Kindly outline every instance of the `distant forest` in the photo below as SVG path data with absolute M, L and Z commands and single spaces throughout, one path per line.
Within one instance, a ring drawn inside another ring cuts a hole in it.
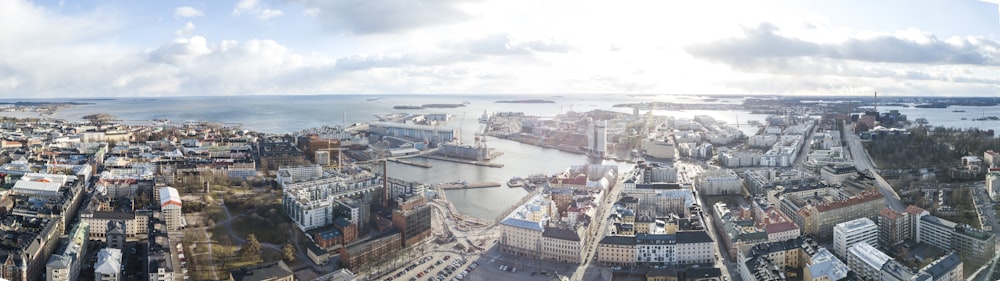
M 910 129 L 911 135 L 890 135 L 880 136 L 874 141 L 866 142 L 865 146 L 872 158 L 881 169 L 942 168 L 957 165 L 961 157 L 971 155 L 982 157 L 983 153 L 987 150 L 1000 150 L 1000 139 L 994 138 L 992 130 L 986 131 L 972 128 L 968 129 L 936 127 L 930 130 L 924 127 Z

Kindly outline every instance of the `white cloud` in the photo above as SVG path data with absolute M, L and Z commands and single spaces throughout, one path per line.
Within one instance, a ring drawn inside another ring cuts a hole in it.
M 250 15 L 262 20 L 268 20 L 272 18 L 282 16 L 283 12 L 277 9 L 263 8 L 258 5 L 259 4 L 258 0 L 242 0 L 236 4 L 236 6 L 232 12 L 232 15 L 236 16 L 245 15 L 243 14 Z
M 175 8 L 174 12 L 174 16 L 178 18 L 182 18 L 199 17 L 204 16 L 203 12 L 195 8 L 188 6 L 181 6 L 183 7 L 179 7 Z
M 463 3 L 474 1 L 466 0 L 293 0 L 306 7 L 307 14 L 318 16 L 330 30 L 346 30 L 354 34 L 364 35 L 368 34 L 391 33 L 431 26 L 461 22 L 473 18 L 459 6 Z
M 185 25 L 185 26 L 175 32 L 175 36 L 179 37 L 183 37 L 188 36 L 192 33 L 193 33 L 196 27 L 193 23 L 189 21 Z

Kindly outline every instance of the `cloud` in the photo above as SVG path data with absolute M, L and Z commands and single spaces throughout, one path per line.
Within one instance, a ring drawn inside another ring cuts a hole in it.
M 178 18 L 182 18 L 199 17 L 204 16 L 203 12 L 195 8 L 188 6 L 183 6 L 175 8 L 174 12 L 174 16 Z
M 193 23 L 189 21 L 185 25 L 185 26 L 175 32 L 175 35 L 179 37 L 183 37 L 188 36 L 192 33 L 193 33 L 196 27 Z
M 336 69 L 344 71 L 352 71 L 367 70 L 377 68 L 394 68 L 416 66 L 430 66 L 445 65 L 460 62 L 466 62 L 479 60 L 479 58 L 464 54 L 445 52 L 409 52 L 411 53 L 393 54 L 363 55 L 353 55 L 340 58 L 336 60 Z
M 232 15 L 236 16 L 245 15 L 243 14 L 250 15 L 262 20 L 267 20 L 276 17 L 282 16 L 283 14 L 282 10 L 275 9 L 263 8 L 259 6 L 258 0 L 242 0 L 236 4 L 236 6 L 232 12 Z
M 882 34 L 875 36 L 852 36 L 839 42 L 813 42 L 781 35 L 778 28 L 768 23 L 763 23 L 755 28 L 744 28 L 742 37 L 728 38 L 706 43 L 690 45 L 684 49 L 691 55 L 708 60 L 725 63 L 737 67 L 745 67 L 749 64 L 765 63 L 772 59 L 781 59 L 801 57 L 811 57 L 882 63 L 987 65 L 992 66 L 1000 65 L 1000 43 L 979 37 L 957 38 L 942 41 L 934 35 L 914 30 L 892 34 Z
M 469 14 L 462 10 L 459 5 L 470 0 L 294 0 L 304 6 L 307 14 L 316 16 L 321 19 L 327 28 L 338 31 L 345 30 L 352 34 L 363 35 L 400 32 L 429 26 L 458 23 L 473 18 Z
M 443 45 L 447 48 L 463 51 L 473 55 L 495 55 L 499 56 L 522 55 L 529 55 L 537 52 L 558 53 L 567 53 L 578 50 L 576 47 L 562 40 L 549 39 L 529 40 L 519 40 L 511 35 L 506 33 L 495 33 L 485 37 L 470 39 L 453 43 L 447 43 Z

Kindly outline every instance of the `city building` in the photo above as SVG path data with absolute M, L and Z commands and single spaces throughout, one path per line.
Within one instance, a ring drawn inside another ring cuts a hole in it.
M 366 172 L 351 175 L 341 174 L 323 174 L 318 178 L 309 176 L 315 169 L 302 168 L 298 176 L 289 169 L 288 180 L 282 183 L 282 205 L 285 212 L 299 228 L 305 231 L 330 225 L 337 219 L 335 210 L 342 207 L 350 209 L 351 222 L 357 224 L 360 228 L 365 229 L 364 223 L 367 211 L 360 204 L 350 204 L 350 197 L 363 196 L 369 196 L 382 189 L 383 183 L 377 175 Z
M 341 266 L 347 268 L 355 270 L 368 268 L 375 263 L 382 261 L 386 261 L 395 257 L 402 248 L 402 237 L 399 232 L 393 231 L 371 239 L 353 244 L 342 248 L 338 248 Z
M 574 230 L 552 227 L 546 227 L 542 234 L 541 244 L 542 246 L 542 258 L 557 261 L 571 263 L 580 263 L 582 259 L 583 240 L 581 238 L 581 234 Z
M 167 230 L 178 230 L 184 226 L 184 220 L 182 212 L 182 200 L 177 190 L 172 187 L 164 187 L 159 190 L 159 195 L 161 214 Z
M 916 232 L 914 219 L 922 213 L 927 212 L 918 207 L 910 205 L 902 212 L 897 212 L 888 207 L 884 208 L 879 214 L 878 218 L 879 238 L 878 246 L 882 248 L 886 248 L 894 246 L 907 240 L 915 239 Z
M 597 261 L 602 264 L 608 266 L 634 266 L 636 263 L 637 251 L 636 245 L 637 241 L 635 236 L 616 236 L 608 235 L 600 240 L 597 250 Z
M 93 211 L 89 209 L 80 212 L 80 220 L 89 224 L 91 229 L 90 234 L 90 239 L 95 240 L 105 240 L 108 229 L 109 222 L 116 221 L 124 222 L 124 227 L 120 228 L 123 232 L 126 241 L 138 241 L 147 238 L 149 227 L 149 217 L 151 213 L 147 211 L 137 211 L 132 213 L 113 211 Z
M 589 154 L 598 157 L 604 157 L 607 150 L 607 121 L 600 121 L 592 120 L 588 126 L 586 134 L 587 138 L 587 150 Z
M 231 281 L 294 281 L 295 279 L 292 270 L 282 261 L 279 261 L 271 263 L 263 264 L 250 267 L 245 267 L 235 271 L 231 271 L 229 279 Z
M 846 194 L 841 190 L 837 190 L 830 188 L 813 189 L 783 194 L 780 199 L 782 211 L 790 216 L 801 228 L 803 233 L 814 235 L 818 239 L 827 241 L 833 237 L 833 228 L 836 224 L 860 218 L 876 219 L 880 210 L 885 207 L 885 200 L 882 194 L 876 191 L 864 191 L 854 195 Z
M 963 262 L 978 266 L 986 263 L 995 256 L 995 244 L 994 234 L 980 230 L 964 224 L 959 224 L 924 213 L 916 220 L 917 226 L 917 234 L 916 238 L 917 242 L 923 242 L 942 249 L 955 251 L 959 255 Z
M 989 170 L 991 171 L 986 175 L 986 189 L 987 193 L 992 201 L 996 202 L 1000 201 L 1000 171 Z
M 880 279 L 873 280 L 898 281 L 932 280 L 937 281 L 961 281 L 966 279 L 963 273 L 963 263 L 956 253 L 951 252 L 930 263 L 919 269 L 910 268 L 895 260 L 889 259 L 880 270 Z
M 377 135 L 386 136 L 406 138 L 419 141 L 427 141 L 434 144 L 449 143 L 459 138 L 457 130 L 440 127 L 424 125 L 398 123 L 390 122 L 371 122 L 369 125 L 369 131 Z
M 118 221 L 112 220 L 107 223 L 106 244 L 108 248 L 113 248 L 123 250 L 125 245 L 126 239 L 125 231 L 124 229 L 126 224 L 125 221 Z
M 85 223 L 78 223 L 69 234 L 67 243 L 64 249 L 51 256 L 46 266 L 46 281 L 65 281 L 76 280 L 83 265 L 83 261 L 87 256 L 87 250 L 89 239 L 89 225 Z
M 807 234 L 790 240 L 775 242 L 760 243 L 746 249 L 740 248 L 737 257 L 737 270 L 742 280 L 747 281 L 813 280 L 823 280 L 828 281 L 844 279 L 847 275 L 848 269 L 847 265 L 820 246 Z
M 122 274 L 122 253 L 120 249 L 104 248 L 98 252 L 96 264 L 94 266 L 94 281 L 118 281 L 122 279 L 121 272 Z
M 545 198 L 540 194 L 528 202 L 524 205 L 517 208 L 499 223 L 501 232 L 499 241 L 500 251 L 515 255 L 538 259 L 542 258 L 542 235 L 549 220 L 553 217 L 552 211 L 555 207 L 554 202 Z
M 718 169 L 716 170 L 707 170 L 701 173 L 695 182 L 695 187 L 701 195 L 716 195 L 741 194 L 743 185 L 743 181 L 739 177 L 733 170 L 727 169 Z
M 647 157 L 655 159 L 659 159 L 670 160 L 675 158 L 677 154 L 677 149 L 675 144 L 671 138 L 663 136 L 661 137 L 651 138 L 643 140 L 642 147 Z
M 430 237 L 431 231 L 431 220 L 432 210 L 431 206 L 424 203 L 426 201 L 422 196 L 414 195 L 406 197 L 408 201 L 413 201 L 416 203 L 410 203 L 400 204 L 399 209 L 392 211 L 392 218 L 393 224 L 402 235 L 403 244 L 404 248 L 413 245 Z
M 878 250 L 874 247 L 867 243 L 854 243 L 847 251 L 845 255 L 848 267 L 863 280 L 879 280 L 881 276 L 881 271 L 884 265 L 892 258 Z
M 848 249 L 855 244 L 860 243 L 865 243 L 873 247 L 878 246 L 878 226 L 871 220 L 867 218 L 861 218 L 838 224 L 834 227 L 833 249 L 835 253 L 842 257 L 846 257 Z
M 825 183 L 832 185 L 836 184 L 840 184 L 858 173 L 856 167 L 852 165 L 827 165 L 821 169 L 820 173 L 822 178 Z
M 850 271 L 850 269 L 845 263 L 838 259 L 830 252 L 826 248 L 821 248 L 815 254 L 810 257 L 810 263 L 803 268 L 803 280 L 822 281 L 830 281 L 843 280 L 847 278 Z
M 673 234 L 636 234 L 636 246 L 637 262 L 647 264 L 670 265 L 700 263 L 710 263 L 714 261 L 714 240 L 704 231 L 693 231 L 689 232 L 677 232 Z

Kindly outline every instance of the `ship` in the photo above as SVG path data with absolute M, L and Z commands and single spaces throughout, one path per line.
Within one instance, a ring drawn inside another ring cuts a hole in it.
M 507 183 L 508 187 L 514 188 L 517 187 L 521 187 L 525 185 L 525 180 L 519 177 L 512 177 Z
M 449 144 L 441 144 L 436 153 L 443 156 L 465 160 L 480 161 L 486 161 L 491 160 L 501 155 L 501 154 L 494 149 L 481 146 L 482 147 L 477 147 L 470 145 L 456 144 L 453 143 Z

